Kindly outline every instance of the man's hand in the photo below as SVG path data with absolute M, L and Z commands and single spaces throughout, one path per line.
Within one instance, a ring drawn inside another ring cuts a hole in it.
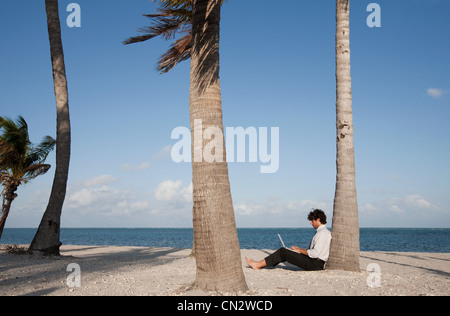
M 307 250 L 305 249 L 300 248 L 296 246 L 294 246 L 289 249 L 291 249 L 302 254 L 307 255 L 308 255 Z

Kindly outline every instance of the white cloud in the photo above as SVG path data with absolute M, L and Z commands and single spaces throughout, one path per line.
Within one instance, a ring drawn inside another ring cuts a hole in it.
M 359 206 L 361 226 L 398 227 L 420 227 L 427 226 L 438 227 L 444 224 L 438 220 L 441 218 L 448 218 L 450 214 L 449 210 L 444 210 L 443 208 L 424 197 L 417 194 L 413 194 L 404 197 L 381 200 L 363 203 Z
M 105 185 L 100 187 L 92 187 L 82 188 L 75 192 L 69 192 L 67 200 L 68 200 L 67 207 L 74 209 L 75 208 L 83 208 L 86 210 L 87 207 L 97 210 L 108 208 L 112 204 L 123 196 L 125 192 L 122 192 L 109 186 Z
M 448 221 L 450 218 L 450 211 L 443 208 L 429 199 L 419 194 L 406 195 L 406 196 L 360 203 L 359 207 L 360 223 L 361 227 L 448 227 Z M 244 201 L 237 201 L 234 206 L 237 224 L 240 227 L 310 227 L 306 218 L 311 209 L 318 208 L 324 210 L 328 218 L 329 227 L 332 227 L 333 204 L 332 200 L 299 200 L 284 201 L 280 199 L 270 198 L 263 201 L 246 200 Z
M 158 185 L 154 193 L 155 199 L 159 201 L 177 201 L 192 202 L 192 183 L 186 187 L 182 188 L 182 180 L 175 181 L 167 180 Z
M 112 183 L 104 185 L 92 185 L 107 182 L 90 180 L 78 181 L 78 185 L 70 187 L 66 198 L 63 226 L 68 227 L 156 227 L 185 227 L 191 225 L 192 221 L 192 183 L 184 187 L 181 180 L 174 181 L 168 180 L 159 184 L 153 192 L 136 190 L 129 188 L 124 189 Z
M 405 198 L 405 204 L 409 207 L 415 207 L 425 209 L 437 210 L 439 208 L 428 201 L 423 197 L 419 195 L 410 195 Z
M 234 212 L 240 216 L 258 216 L 263 213 L 266 208 L 263 205 L 250 203 L 239 203 L 234 206 Z
M 362 212 L 369 212 L 373 211 L 382 212 L 390 211 L 403 213 L 409 211 L 415 211 L 419 210 L 424 211 L 424 210 L 439 211 L 440 207 L 427 200 L 427 199 L 420 195 L 410 195 L 400 198 L 392 198 L 385 200 L 381 200 L 363 204 L 359 207 Z
M 427 94 L 432 97 L 435 98 L 439 98 L 444 95 L 448 93 L 448 92 L 445 91 L 440 89 L 434 88 L 430 88 L 427 90 Z
M 179 194 L 179 190 L 182 184 L 182 180 L 176 181 L 174 181 L 168 180 L 163 182 L 156 188 L 155 193 L 155 198 L 159 201 L 169 201 L 171 200 Z
M 139 202 L 135 202 L 130 205 L 131 209 L 140 210 L 144 210 L 148 208 L 149 206 L 149 202 L 147 201 L 137 201 Z
M 62 217 L 62 227 L 190 227 L 192 223 L 192 183 L 187 184 L 180 180 L 166 180 L 148 188 L 124 186 L 121 180 L 112 176 L 104 175 L 69 184 Z M 447 227 L 450 222 L 450 210 L 444 202 L 438 202 L 421 194 L 411 194 L 400 197 L 395 197 L 359 202 L 360 227 Z M 306 217 L 312 208 L 322 208 L 328 216 L 329 228 L 332 223 L 333 200 L 321 199 L 286 200 L 276 197 L 259 199 L 234 200 L 234 208 L 238 227 L 310 227 Z M 7 224 L 13 227 L 34 227 L 38 225 L 48 202 L 49 190 L 32 191 L 28 194 L 24 189 L 14 205 Z
M 122 167 L 125 171 L 132 172 L 147 170 L 149 169 L 151 165 L 150 162 L 144 162 L 139 165 L 123 164 Z
M 95 199 L 95 197 L 94 192 L 90 190 L 85 188 L 80 191 L 76 192 L 73 194 L 69 196 L 70 207 L 77 207 L 90 205 Z
M 193 183 L 191 182 L 187 187 L 183 188 L 180 192 L 183 198 L 186 202 L 191 202 L 192 204 L 193 198 Z

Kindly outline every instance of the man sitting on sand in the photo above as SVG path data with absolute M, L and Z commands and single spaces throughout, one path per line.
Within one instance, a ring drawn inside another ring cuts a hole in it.
M 286 261 L 299 267 L 307 271 L 311 271 L 324 270 L 327 259 L 328 261 L 331 239 L 331 232 L 326 228 L 325 224 L 327 223 L 325 213 L 319 209 L 314 209 L 307 217 L 314 229 L 316 229 L 316 233 L 312 240 L 308 249 L 304 249 L 294 246 L 289 249 L 285 248 L 281 248 L 271 255 L 260 261 L 255 261 L 252 259 L 245 258 L 248 265 L 255 270 L 264 268 L 265 267 L 274 267 L 280 263 Z

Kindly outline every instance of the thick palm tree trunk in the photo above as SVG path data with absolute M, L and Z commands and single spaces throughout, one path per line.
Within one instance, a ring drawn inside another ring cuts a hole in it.
M 190 111 L 192 135 L 193 202 L 193 222 L 195 255 L 197 268 L 196 285 L 200 288 L 206 290 L 216 290 L 228 292 L 248 291 L 243 273 L 241 256 L 233 208 L 223 134 L 223 130 L 221 95 L 219 75 L 219 50 L 220 14 L 221 0 L 195 0 L 194 5 L 193 28 L 193 43 L 191 63 Z M 202 155 L 207 139 L 199 143 L 199 131 L 203 134 L 208 127 L 218 128 L 222 133 L 214 137 L 221 137 L 223 148 L 221 157 L 212 162 L 206 162 Z M 200 152 L 200 161 L 196 153 Z
M 18 186 L 14 185 L 10 185 L 4 190 L 4 195 L 2 207 L 2 214 L 0 220 L 0 240 L 2 236 L 2 235 L 5 225 L 7 217 L 8 217 L 12 202 L 17 196 L 16 191 Z
M 51 195 L 49 201 L 47 208 L 44 214 L 37 232 L 30 247 L 29 251 L 39 251 L 48 254 L 55 255 L 59 255 L 60 239 L 60 222 L 61 214 L 66 192 L 70 158 L 70 145 L 71 141 L 70 124 L 67 83 L 62 42 L 61 37 L 61 30 L 57 0 L 45 0 L 52 65 L 57 112 L 57 133 L 56 156 L 56 168 Z
M 360 250 L 358 212 L 355 177 L 355 161 L 353 137 L 352 96 L 350 62 L 350 51 L 349 0 L 336 0 L 336 64 L 337 98 L 336 108 L 337 120 L 337 174 L 332 229 L 332 238 L 328 268 L 356 271 L 360 271 L 359 258 Z

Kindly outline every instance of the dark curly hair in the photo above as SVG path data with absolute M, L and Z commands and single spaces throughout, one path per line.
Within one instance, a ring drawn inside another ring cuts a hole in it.
M 307 218 L 310 221 L 320 219 L 321 224 L 325 224 L 327 223 L 327 219 L 326 215 L 322 210 L 318 209 L 313 209 L 309 214 Z

